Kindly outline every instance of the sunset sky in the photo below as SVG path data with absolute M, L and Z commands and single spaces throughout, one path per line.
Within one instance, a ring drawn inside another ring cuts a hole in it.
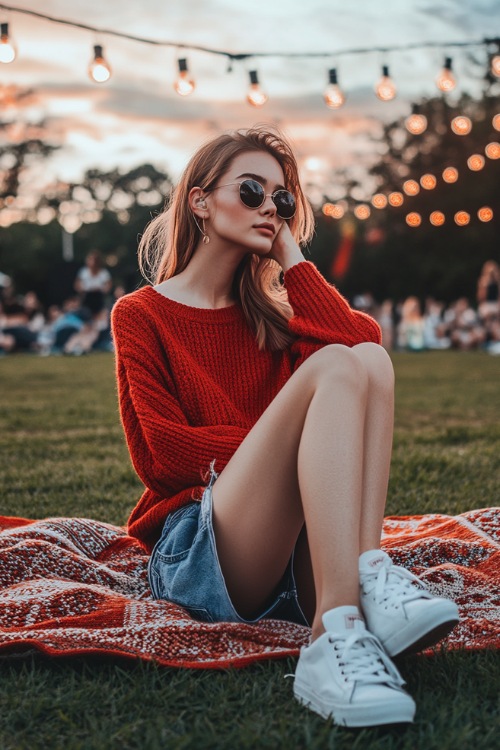
M 477 93 L 486 62 L 484 46 L 467 49 L 441 48 L 343 55 L 337 53 L 351 48 L 404 46 L 433 41 L 462 42 L 500 35 L 500 3 L 496 0 L 351 0 L 252 0 L 246 3 L 231 0 L 144 0 L 138 3 L 112 0 L 13 0 L 9 5 L 92 26 L 161 41 L 204 46 L 233 53 L 282 52 L 331 52 L 328 57 L 285 59 L 279 55 L 235 62 L 229 74 L 227 58 L 191 50 L 145 44 L 57 24 L 0 8 L 1 21 L 7 23 L 18 50 L 14 63 L 1 65 L 1 86 L 32 90 L 31 94 L 3 112 L 3 117 L 17 122 L 46 120 L 48 136 L 63 147 L 32 175 L 33 185 L 52 179 L 76 180 L 87 167 L 127 169 L 149 161 L 176 178 L 192 152 L 210 135 L 232 127 L 246 127 L 257 122 L 277 122 L 296 146 L 304 178 L 312 192 L 335 182 L 335 170 L 349 168 L 358 177 L 377 154 L 375 144 L 368 138 L 380 132 L 380 123 L 409 113 L 412 101 L 436 95 L 435 78 L 449 53 L 459 82 L 457 93 Z M 114 72 L 106 84 L 91 84 L 86 71 L 94 44 L 101 44 Z M 330 67 L 337 67 L 340 84 L 347 96 L 346 106 L 336 112 L 326 107 L 322 97 Z M 197 84 L 194 94 L 181 98 L 172 87 L 179 57 L 186 57 Z M 381 103 L 372 88 L 380 76 L 382 64 L 388 64 L 399 94 L 393 103 Z M 258 110 L 244 102 L 250 69 L 256 69 L 270 100 Z

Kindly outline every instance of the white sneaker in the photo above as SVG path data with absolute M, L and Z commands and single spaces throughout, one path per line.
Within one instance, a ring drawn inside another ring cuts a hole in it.
M 299 702 L 325 718 L 332 716 L 335 723 L 350 727 L 371 726 L 413 721 L 416 706 L 413 700 L 402 688 L 404 682 L 396 668 L 382 648 L 378 639 L 367 630 L 357 607 L 343 606 L 327 611 L 322 618 L 326 632 L 309 645 L 302 647 L 295 674 L 294 685 L 294 695 Z
M 383 550 L 370 550 L 360 556 L 359 565 L 361 596 L 361 607 L 369 630 L 376 635 L 389 655 L 393 656 L 404 653 L 414 653 L 430 646 L 442 639 L 459 621 L 458 607 L 452 600 L 433 596 L 425 587 L 422 581 L 404 568 L 393 564 L 390 557 Z

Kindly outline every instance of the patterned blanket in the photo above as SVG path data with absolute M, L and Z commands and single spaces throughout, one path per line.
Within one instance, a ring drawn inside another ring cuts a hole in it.
M 309 628 L 268 619 L 254 625 L 223 623 L 210 624 L 192 620 L 183 609 L 166 601 L 153 601 L 147 580 L 147 556 L 135 540 L 127 535 L 123 528 L 84 518 L 53 518 L 37 521 L 0 516 L 0 655 L 19 654 L 34 650 L 56 656 L 96 653 L 152 660 L 167 666 L 205 668 L 240 667 L 257 660 L 295 656 L 309 638 Z M 383 546 L 396 563 L 403 565 L 424 579 L 432 591 L 454 599 L 460 607 L 461 622 L 441 645 L 447 649 L 483 649 L 500 647 L 500 507 L 470 511 L 455 517 L 437 514 L 407 517 L 387 517 L 384 524 Z

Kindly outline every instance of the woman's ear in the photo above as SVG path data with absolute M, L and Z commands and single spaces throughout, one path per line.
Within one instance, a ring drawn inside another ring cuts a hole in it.
M 189 202 L 189 206 L 195 215 L 201 218 L 208 218 L 208 209 L 205 195 L 203 190 L 199 187 L 195 187 L 190 190 L 188 198 Z

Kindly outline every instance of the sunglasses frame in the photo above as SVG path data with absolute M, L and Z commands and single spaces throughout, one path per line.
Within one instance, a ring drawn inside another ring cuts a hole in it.
M 271 197 L 276 208 L 278 217 L 285 221 L 290 220 L 296 214 L 296 203 L 295 196 L 289 191 L 283 188 L 277 190 L 271 194 L 266 194 L 264 186 L 259 182 L 252 178 L 248 178 L 239 182 L 229 183 L 217 186 L 207 191 L 207 192 L 229 186 L 239 186 L 239 196 L 241 201 L 245 207 L 251 210 L 255 210 L 261 207 L 264 203 L 267 197 Z M 257 206 L 248 206 L 243 199 L 241 195 L 241 186 L 244 184 L 250 182 L 256 183 L 262 190 L 262 202 Z M 288 217 L 284 217 L 279 214 L 278 207 L 275 200 L 275 196 L 279 193 L 286 193 L 292 197 L 295 205 L 295 209 L 292 215 Z

